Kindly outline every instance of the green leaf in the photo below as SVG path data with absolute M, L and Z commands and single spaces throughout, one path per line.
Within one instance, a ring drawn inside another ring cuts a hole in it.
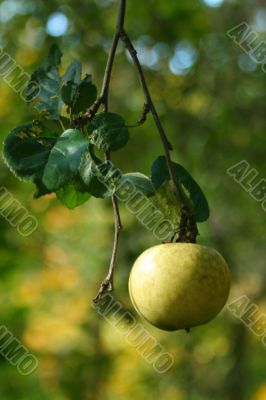
M 92 82 L 91 75 L 87 75 L 81 81 L 81 65 L 78 61 L 74 60 L 61 78 L 59 75 L 59 69 L 62 54 L 58 47 L 55 45 L 52 46 L 46 59 L 41 68 L 38 69 L 32 74 L 26 89 L 26 97 L 29 102 L 34 102 L 36 109 L 48 119 L 54 120 L 58 120 L 60 115 L 61 109 L 64 103 L 71 108 L 72 114 L 78 114 L 86 110 L 93 104 L 97 97 L 97 90 L 95 86 Z
M 86 111 L 95 101 L 97 97 L 97 90 L 95 86 L 92 82 L 90 74 L 85 77 L 80 83 L 77 83 L 77 80 L 70 80 L 65 83 L 62 87 L 61 92 L 61 96 L 64 103 L 70 107 L 73 114 L 77 114 L 81 112 Z
M 59 47 L 55 44 L 53 44 L 50 49 L 45 61 L 44 62 L 43 67 L 47 70 L 48 70 L 53 67 L 58 67 L 61 63 L 62 52 L 60 51 Z
M 26 97 L 28 101 L 33 101 L 36 109 L 48 119 L 54 120 L 59 119 L 60 111 L 62 104 L 60 97 L 60 79 L 58 70 L 61 60 L 62 53 L 56 45 L 53 45 L 50 50 L 48 55 L 42 67 L 38 69 L 32 74 L 26 89 Z
M 159 156 L 153 163 L 151 173 L 152 171 L 151 179 L 155 189 L 157 189 L 165 182 L 170 179 L 168 170 L 165 157 L 163 156 Z
M 68 83 L 66 82 L 71 81 L 78 85 L 81 81 L 81 76 L 82 68 L 80 63 L 76 60 L 74 60 L 70 65 L 63 76 L 62 77 L 62 82 L 64 83 Z
M 12 172 L 20 179 L 33 182 L 37 185 L 38 191 L 40 195 L 48 193 L 50 192 L 42 183 L 43 172 L 49 156 L 50 152 L 56 141 L 56 137 L 46 137 L 47 133 L 40 121 L 34 121 L 34 122 L 16 127 L 5 139 L 3 151 L 3 159 Z
M 84 154 L 79 168 L 79 172 L 82 180 L 86 186 L 88 190 L 94 197 L 99 198 L 103 198 L 110 197 L 114 194 L 115 190 L 115 186 L 111 177 L 109 174 L 112 168 L 108 162 L 103 162 L 97 158 L 94 154 L 91 145 L 88 152 Z
M 197 222 L 202 222 L 208 219 L 209 215 L 209 208 L 208 203 L 200 187 L 185 168 L 180 165 L 176 163 L 173 163 L 174 170 L 177 183 L 183 195 L 184 200 L 195 218 Z M 152 177 L 151 177 L 154 187 L 157 189 L 166 181 L 170 180 L 169 174 L 165 157 L 161 156 L 153 163 L 152 170 Z
M 59 119 L 61 106 L 62 106 L 61 101 L 59 96 L 60 92 L 60 81 L 59 74 L 57 68 L 53 67 L 50 71 L 46 73 L 45 77 L 40 77 L 39 81 L 40 87 L 40 92 L 36 97 L 34 101 L 36 102 L 35 108 L 41 113 L 45 115 L 47 119 L 55 120 Z
M 88 148 L 89 142 L 79 130 L 75 129 L 68 129 L 59 137 L 50 154 L 44 171 L 43 182 L 48 189 L 52 191 L 56 191 L 65 186 L 77 175 L 80 163 L 83 155 Z
M 70 107 L 72 108 L 75 101 L 76 92 L 77 92 L 78 85 L 72 81 L 68 81 L 67 83 L 62 86 L 61 91 L 61 97 L 64 103 Z
M 76 114 L 85 111 L 94 103 L 97 98 L 97 90 L 95 85 L 93 85 L 90 74 L 85 76 L 85 77 L 77 87 L 76 91 L 75 98 L 73 105 L 73 113 Z
M 69 208 L 69 209 L 73 209 L 87 201 L 91 196 L 84 184 L 81 180 L 80 178 L 76 178 L 74 181 L 68 184 L 56 192 L 57 197 L 61 202 L 63 204 Z
M 129 133 L 124 121 L 122 117 L 116 114 L 112 113 L 99 113 L 88 125 L 88 130 L 91 134 L 90 138 L 92 143 L 93 143 L 100 149 L 104 151 L 110 150 L 115 151 L 125 146 L 129 139 Z
M 64 131 L 68 129 L 70 125 L 70 121 L 68 118 L 60 116 L 60 120 L 48 120 L 46 119 L 43 123 L 46 131 L 51 133 L 56 137 L 60 136 Z
M 43 196 L 51 193 L 51 191 L 47 189 L 45 185 L 43 184 L 42 180 L 42 176 L 39 178 L 41 179 L 35 180 L 36 190 L 33 196 L 34 199 L 37 199 Z
M 124 181 L 130 181 L 135 187 L 135 188 L 143 194 L 149 197 L 154 195 L 155 194 L 155 190 L 152 183 L 150 178 L 147 176 L 141 173 L 128 173 L 122 175 L 119 182 L 120 183 Z
M 180 219 L 181 211 L 179 204 L 177 204 L 176 198 L 174 194 L 172 186 L 170 181 L 166 181 L 158 188 L 151 200 L 155 207 L 161 211 L 165 219 L 170 221 L 173 225 L 173 231 L 178 231 Z
M 62 86 L 61 91 L 61 95 L 63 102 L 71 108 L 73 114 L 77 114 L 81 112 L 86 110 L 93 104 L 97 97 L 97 90 L 95 86 L 91 83 L 91 78 L 88 74 L 78 85 L 75 81 L 68 81 Z

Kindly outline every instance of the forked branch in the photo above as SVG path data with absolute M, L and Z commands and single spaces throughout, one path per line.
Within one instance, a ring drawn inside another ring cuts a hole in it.
M 80 117 L 76 123 L 83 124 L 92 119 L 102 104 L 106 113 L 108 110 L 108 103 L 110 82 L 116 53 L 119 40 L 123 42 L 131 57 L 136 68 L 142 89 L 145 101 L 144 111 L 138 123 L 140 125 L 145 122 L 148 113 L 151 112 L 161 139 L 166 159 L 169 174 L 173 187 L 174 192 L 177 202 L 180 206 L 181 212 L 181 218 L 177 241 L 183 242 L 187 241 L 192 242 L 196 242 L 196 238 L 198 233 L 196 222 L 185 204 L 182 194 L 175 177 L 174 169 L 170 154 L 170 152 L 173 148 L 167 137 L 154 104 L 145 79 L 144 73 L 135 48 L 124 28 L 126 5 L 126 0 L 119 0 L 119 9 L 117 23 L 110 50 L 105 71 L 101 93 L 97 100 L 87 113 Z M 115 232 L 113 250 L 108 273 L 101 285 L 98 293 L 94 300 L 96 302 L 102 298 L 105 293 L 113 290 L 113 278 L 118 246 L 119 236 L 122 227 L 117 200 L 114 194 L 112 199 L 115 221 Z M 110 161 L 110 155 L 106 153 L 106 159 Z

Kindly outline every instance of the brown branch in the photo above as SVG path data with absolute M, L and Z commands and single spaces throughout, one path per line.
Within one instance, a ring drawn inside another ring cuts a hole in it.
M 137 70 L 140 82 L 145 99 L 146 104 L 149 106 L 149 109 L 153 117 L 159 133 L 163 146 L 170 178 L 172 182 L 175 196 L 181 208 L 181 222 L 182 220 L 181 228 L 179 231 L 179 236 L 178 241 L 188 241 L 191 239 L 196 240 L 195 235 L 197 231 L 196 223 L 190 213 L 185 204 L 180 190 L 176 181 L 173 165 L 170 154 L 170 152 L 173 148 L 168 140 L 165 132 L 161 123 L 159 116 L 155 107 L 148 88 L 145 78 L 143 70 L 138 57 L 137 52 L 132 43 L 129 37 L 123 29 L 120 34 L 120 37 L 128 51 Z M 191 228 L 195 234 L 188 236 L 187 231 Z
M 115 223 L 115 229 L 113 246 L 111 258 L 108 272 L 106 278 L 102 282 L 99 290 L 95 298 L 93 300 L 96 304 L 103 296 L 107 292 L 113 291 L 114 287 L 113 280 L 114 282 L 114 272 L 116 261 L 118 249 L 119 240 L 120 232 L 122 228 L 121 218 L 120 215 L 118 203 L 117 199 L 114 194 L 112 197 L 112 201 Z M 105 152 L 105 160 L 110 162 L 110 156 L 109 152 Z M 108 107 L 108 102 L 107 105 Z
M 120 33 L 123 28 L 125 16 L 126 4 L 126 0 L 120 0 L 119 6 L 119 10 L 116 28 L 111 47 L 109 54 L 105 71 L 101 93 L 98 102 L 99 106 L 96 111 L 96 113 L 101 104 L 104 106 L 104 111 L 108 112 L 109 89 L 112 71 L 117 48 L 120 37 Z M 100 288 L 96 296 L 93 301 L 96 303 L 102 298 L 105 293 L 113 291 L 114 270 L 116 261 L 119 241 L 120 232 L 122 228 L 121 220 L 117 198 L 113 194 L 112 199 L 113 210 L 115 221 L 115 230 L 113 248 L 108 273 L 106 277 L 101 284 Z M 110 156 L 109 152 L 105 152 L 105 160 L 110 162 Z
M 100 97 L 102 98 L 102 103 L 104 106 L 106 112 L 108 109 L 108 99 L 110 83 L 113 66 L 116 53 L 118 44 L 120 37 L 120 33 L 122 30 L 124 25 L 126 6 L 126 0 L 120 0 L 119 3 L 119 10 L 116 28 L 113 39 L 108 59 L 105 71 L 105 73 L 103 81 L 102 89 Z
M 104 107 L 104 111 L 108 113 L 108 104 L 110 83 L 117 47 L 120 39 L 122 40 L 130 54 L 138 73 L 145 100 L 145 104 L 143 112 L 138 124 L 140 125 L 145 122 L 148 113 L 151 112 L 158 130 L 163 146 L 170 178 L 172 183 L 175 196 L 181 208 L 181 218 L 177 241 L 184 241 L 196 242 L 196 238 L 198 233 L 197 226 L 193 216 L 191 215 L 184 202 L 181 191 L 176 180 L 173 165 L 170 154 L 170 152 L 173 148 L 168 139 L 164 130 L 150 94 L 141 65 L 137 55 L 137 52 L 124 29 L 125 14 L 126 6 L 126 0 L 120 0 L 119 5 L 119 10 L 116 28 L 113 39 L 107 62 L 100 96 L 86 114 L 80 117 L 79 121 L 74 121 L 83 124 L 88 120 L 92 119 L 102 104 Z M 117 255 L 120 232 L 122 228 L 121 221 L 117 199 L 113 194 L 112 200 L 115 222 L 115 230 L 113 248 L 108 274 L 101 284 L 99 291 L 94 299 L 94 303 L 100 300 L 105 293 L 113 290 L 114 271 Z M 107 151 L 104 158 L 108 161 L 110 160 L 110 155 Z
M 113 280 L 114 282 L 114 272 L 117 255 L 118 249 L 119 238 L 122 227 L 118 203 L 116 196 L 112 196 L 112 202 L 115 219 L 115 230 L 113 248 L 110 264 L 107 276 L 106 277 L 102 282 L 99 290 L 98 293 L 94 299 L 93 298 L 94 303 L 97 303 L 103 296 L 106 292 L 110 292 L 113 291 L 114 287 Z
M 139 127 L 145 123 L 147 119 L 147 115 L 148 115 L 150 111 L 150 107 L 149 104 L 145 103 L 144 102 L 143 110 L 141 115 L 138 120 L 136 124 L 132 125 L 126 125 L 128 129 L 129 128 L 135 128 Z
M 92 120 L 102 104 L 104 107 L 104 111 L 108 112 L 108 104 L 109 90 L 112 71 L 118 44 L 120 38 L 120 34 L 122 30 L 124 25 L 126 6 L 126 0 L 119 0 L 119 9 L 116 28 L 112 41 L 112 43 L 107 62 L 104 75 L 102 87 L 100 95 L 93 105 L 81 116 L 77 118 L 73 121 L 72 126 L 79 127 L 85 125 L 88 121 Z
M 143 107 L 143 111 L 137 123 L 137 126 L 141 126 L 142 125 L 146 122 L 147 118 L 148 113 L 149 115 L 150 110 L 150 106 L 149 104 L 145 102 Z

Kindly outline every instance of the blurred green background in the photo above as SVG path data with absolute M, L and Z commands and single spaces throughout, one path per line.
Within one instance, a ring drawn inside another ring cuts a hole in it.
M 116 330 L 97 314 L 90 304 L 108 267 L 113 237 L 113 217 L 110 201 L 93 199 L 74 211 L 67 210 L 51 195 L 38 200 L 31 199 L 35 188 L 15 179 L 1 159 L 0 181 L 39 221 L 38 231 L 25 239 L 0 216 L 0 268 L 1 274 L 0 299 L 1 325 L 5 325 L 39 360 L 39 368 L 29 376 L 23 376 L 1 356 L 0 361 L 0 400 L 7 400 L 145 400 L 155 399 L 180 400 L 266 400 L 266 349 L 258 338 L 226 308 L 214 321 L 191 332 L 163 333 L 141 321 L 148 330 L 175 358 L 175 364 L 167 373 L 159 375 Z M 225 172 L 229 167 L 244 159 L 258 170 L 260 179 L 265 177 L 265 73 L 225 33 L 245 20 L 264 39 L 266 28 L 266 7 L 262 0 L 180 0 L 148 0 L 144 1 L 128 1 L 126 27 L 138 50 L 154 100 L 168 135 L 175 149 L 173 158 L 185 166 L 201 185 L 209 200 L 211 215 L 209 221 L 199 225 L 199 242 L 215 247 L 224 255 L 231 267 L 233 283 L 230 301 L 244 294 L 258 305 L 261 314 L 266 312 L 265 265 L 265 227 L 266 215 L 261 206 Z M 75 58 L 83 62 L 84 72 L 91 73 L 100 87 L 108 50 L 116 20 L 117 2 L 108 0 L 6 0 L 0 2 L 0 46 L 30 74 L 42 61 L 51 44 L 56 42 L 64 53 L 63 66 Z M 121 204 L 123 225 L 115 281 L 115 297 L 136 316 L 130 303 L 127 288 L 128 275 L 134 259 L 147 247 L 158 242 Z M 122 46 L 116 60 L 111 93 L 111 110 L 122 114 L 130 125 L 136 122 L 142 110 L 143 100 L 135 72 Z M 149 174 L 150 166 L 155 158 L 163 153 L 158 135 L 150 116 L 146 124 L 132 132 L 129 146 L 115 155 L 114 161 L 124 171 L 138 171 Z M 1 79 L 0 84 L 0 142 L 14 126 L 37 117 L 37 113 L 31 108 Z

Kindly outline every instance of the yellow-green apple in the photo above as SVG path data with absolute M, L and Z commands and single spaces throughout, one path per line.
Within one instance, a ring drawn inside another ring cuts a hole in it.
M 222 309 L 228 298 L 230 287 L 229 269 L 223 257 L 214 249 L 201 245 L 189 243 L 168 243 L 152 247 L 144 251 L 136 260 L 131 271 L 129 281 L 129 291 L 132 303 L 138 313 L 153 325 L 161 329 L 169 331 L 184 329 L 189 330 L 191 327 L 204 324 L 213 319 Z

